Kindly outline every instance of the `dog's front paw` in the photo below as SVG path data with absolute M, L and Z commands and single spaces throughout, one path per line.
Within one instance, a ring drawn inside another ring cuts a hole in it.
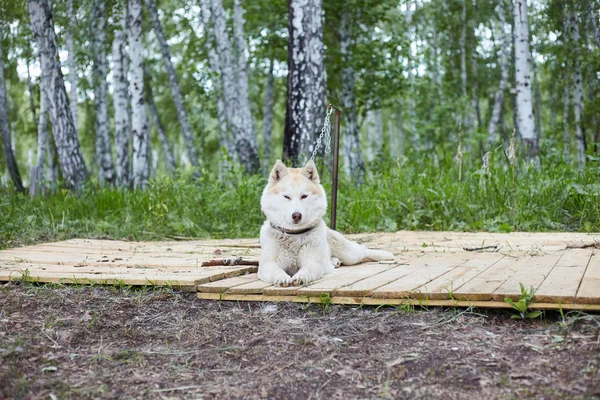
M 300 269 L 291 279 L 291 284 L 294 286 L 305 285 L 317 279 L 309 270 L 305 269 Z
M 332 257 L 331 260 L 331 262 L 334 268 L 336 268 L 340 267 L 342 263 L 341 262 L 338 258 L 334 257 Z
M 283 271 L 280 272 L 282 273 L 279 273 L 274 277 L 272 281 L 275 286 L 287 287 L 291 285 L 293 285 L 292 280 L 292 279 L 288 274 Z

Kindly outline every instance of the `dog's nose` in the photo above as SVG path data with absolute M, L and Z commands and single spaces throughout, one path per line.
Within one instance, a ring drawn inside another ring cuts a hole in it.
M 296 212 L 292 214 L 292 218 L 295 223 L 298 223 L 302 218 L 302 214 L 298 212 Z

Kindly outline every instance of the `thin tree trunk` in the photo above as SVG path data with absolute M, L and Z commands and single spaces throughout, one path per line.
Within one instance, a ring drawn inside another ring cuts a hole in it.
M 34 91 L 30 73 L 30 70 L 29 57 L 26 57 L 27 84 L 29 93 L 29 98 L 30 108 L 33 116 L 33 120 L 34 124 L 37 124 L 38 120 L 35 104 L 34 97 Z
M 193 167 L 199 167 L 199 162 L 193 135 L 186 110 L 175 70 L 171 58 L 171 54 L 159 17 L 154 0 L 146 0 L 146 4 L 152 19 L 152 26 L 159 43 L 162 55 L 163 62 L 169 78 L 169 83 L 174 101 L 177 114 L 186 146 L 187 153 Z M 200 173 L 197 168 L 195 173 Z
M 541 96 L 539 84 L 537 74 L 537 63 L 533 59 L 531 64 L 533 71 L 533 87 L 535 99 L 534 109 L 535 111 L 534 115 L 535 119 L 535 126 L 536 136 L 538 140 L 541 140 L 542 133 L 541 126 Z
M 227 111 L 225 106 L 224 95 L 220 76 L 221 74 L 219 62 L 219 57 L 214 48 L 215 38 L 214 29 L 211 29 L 211 9 L 210 0 L 199 0 L 199 3 L 205 36 L 205 49 L 208 56 L 209 66 L 211 71 L 213 84 L 215 88 L 218 127 L 219 129 L 219 144 L 224 147 L 229 157 L 237 157 L 228 128 Z
M 3 55 L 1 39 L 3 35 L 1 35 L 0 38 L 0 129 L 2 137 L 3 148 L 8 171 L 16 191 L 23 193 L 25 192 L 16 160 L 13 151 L 13 144 L 11 138 L 11 133 L 8 118 L 8 106 L 6 86 L 4 78 L 4 74 Z
M 353 67 L 353 53 L 354 41 L 352 31 L 352 15 L 350 10 L 343 9 L 340 16 L 341 20 L 339 31 L 342 66 L 341 74 L 342 78 L 342 106 L 344 110 L 343 117 L 343 124 L 344 132 L 342 136 L 342 140 L 345 171 L 349 178 L 354 178 L 360 183 L 364 175 L 365 168 L 361 153 L 360 139 L 358 126 L 355 93 L 355 75 Z
M 93 42 L 92 46 L 94 54 L 94 95 L 95 117 L 95 127 L 96 135 L 95 148 L 96 160 L 98 168 L 98 176 L 100 184 L 113 184 L 115 180 L 115 173 L 113 164 L 110 134 L 108 106 L 107 62 L 106 53 L 106 24 L 107 18 L 105 6 L 105 0 L 95 0 L 94 5 L 92 26 L 93 38 Z
M 274 75 L 273 71 L 274 67 L 274 58 L 271 56 L 265 91 L 263 126 L 263 171 L 268 174 L 270 166 L 271 144 L 273 125 L 274 90 Z
M 553 78 L 552 82 L 550 102 L 551 106 L 550 115 L 550 132 L 554 133 L 554 131 L 556 123 L 556 116 L 558 112 L 558 110 L 557 105 L 558 105 L 556 89 L 557 89 L 557 80 Z
M 301 154 L 305 157 L 309 157 L 314 148 L 317 137 L 322 127 L 326 109 L 325 104 L 325 62 L 323 39 L 323 21 L 322 0 L 288 0 L 288 90 L 286 104 L 286 113 L 283 154 L 285 160 L 297 161 Z M 347 110 L 344 115 L 354 114 Z
M 55 61 L 59 58 L 51 7 L 48 0 L 29 0 L 29 12 L 40 55 L 42 76 L 42 87 L 48 97 L 50 114 L 55 141 L 64 180 L 67 186 L 79 189 L 87 180 L 88 175 L 86 169 L 67 96 L 60 64 Z
M 383 123 L 382 110 L 379 108 L 372 111 L 373 115 L 374 131 L 373 139 L 374 139 L 372 146 L 373 146 L 373 154 L 375 158 L 380 158 L 382 154 L 383 140 L 384 142 L 383 135 Z
M 404 148 L 405 144 L 403 124 L 402 111 L 401 107 L 399 107 L 395 114 L 395 124 L 392 117 L 388 120 L 389 125 L 389 129 L 390 156 L 395 159 L 399 156 L 404 154 Z
M 461 56 L 460 72 L 461 80 L 461 89 L 464 103 L 466 108 L 463 112 L 463 131 L 469 131 L 473 126 L 474 121 L 472 117 L 473 109 L 473 104 L 469 105 L 468 83 L 467 70 L 467 50 L 466 46 L 467 22 L 467 0 L 462 0 L 461 29 L 461 35 L 459 41 Z
M 70 85 L 70 103 L 71 111 L 76 132 L 78 132 L 78 107 L 77 84 L 76 64 L 74 47 L 73 28 L 73 24 L 68 24 L 67 26 L 66 39 L 68 55 L 67 63 L 69 71 L 68 77 Z M 69 21 L 76 21 L 73 9 L 73 0 L 68 0 L 68 17 Z
M 114 135 L 116 159 L 116 184 L 121 187 L 130 187 L 130 169 L 129 152 L 131 136 L 128 106 L 129 108 L 129 99 L 126 64 L 126 37 L 127 11 L 125 1 L 119 0 L 115 6 L 115 16 L 116 24 L 112 49 L 113 59 L 113 99 L 115 131 Z
M 226 114 L 232 134 L 235 150 L 238 159 L 248 173 L 254 173 L 260 171 L 260 162 L 258 154 L 257 139 L 252 126 L 244 123 L 245 117 L 243 112 L 240 112 L 240 103 L 239 88 L 236 81 L 231 52 L 232 47 L 227 32 L 223 6 L 221 0 L 211 0 L 211 12 L 220 64 L 221 79 L 224 96 Z
M 497 13 L 499 18 L 500 44 L 500 60 L 501 76 L 499 86 L 494 98 L 494 102 L 492 116 L 490 122 L 488 143 L 491 146 L 498 142 L 498 128 L 500 124 L 500 120 L 504 103 L 504 96 L 509 77 L 509 64 L 510 48 L 512 44 L 509 34 L 506 29 L 506 11 L 504 2 L 500 3 L 497 8 Z
M 155 103 L 153 93 L 149 84 L 146 88 L 147 90 L 148 107 L 153 118 L 154 122 L 158 135 L 160 141 L 163 148 L 166 169 L 169 175 L 173 175 L 177 167 L 175 161 L 173 153 L 163 126 L 160 117 L 158 110 Z
M 569 119 L 570 95 L 569 84 L 570 83 L 566 82 L 564 87 L 563 106 L 563 134 L 564 156 L 567 160 L 570 156 L 570 142 Z
M 600 49 L 600 31 L 598 27 L 597 20 L 598 14 L 595 10 L 594 0 L 589 0 L 588 3 L 590 10 L 589 14 L 591 30 L 593 34 L 594 43 L 595 43 L 597 49 Z
M 133 187 L 137 189 L 146 189 L 150 173 L 150 144 L 149 129 L 144 100 L 143 64 L 142 45 L 142 0 L 129 0 L 129 13 L 128 17 L 129 35 L 129 48 L 131 64 L 130 69 L 131 78 L 130 83 L 131 102 L 132 106 L 133 168 Z
M 578 157 L 578 163 L 580 168 L 584 167 L 586 162 L 585 153 L 585 147 L 586 147 L 582 117 L 583 111 L 583 85 L 582 70 L 579 46 L 580 46 L 579 23 L 579 15 L 571 11 L 569 14 L 570 22 L 569 26 L 571 43 L 573 50 L 573 61 L 574 65 L 573 74 L 573 101 L 576 137 L 576 141 Z
M 527 11 L 527 0 L 514 0 L 514 7 L 515 35 L 515 68 L 517 116 L 518 129 L 527 151 L 528 158 L 535 159 L 539 156 L 539 144 L 536 136 L 534 124 L 531 82 L 530 68 L 529 31 Z
M 49 139 L 47 123 L 48 116 L 47 115 L 47 99 L 43 90 L 40 90 L 40 117 L 38 122 L 37 143 L 37 150 L 36 163 L 35 167 L 31 169 L 31 179 L 29 191 L 31 198 L 35 197 L 43 189 L 44 171 L 44 161 L 47 156 L 49 149 Z

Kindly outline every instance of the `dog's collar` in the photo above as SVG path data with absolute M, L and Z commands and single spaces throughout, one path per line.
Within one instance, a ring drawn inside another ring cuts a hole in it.
M 270 223 L 271 228 L 272 228 L 285 234 L 292 235 L 298 235 L 306 233 L 312 230 L 316 227 L 316 225 L 308 227 L 303 229 L 297 230 L 288 229 L 275 225 L 272 223 Z

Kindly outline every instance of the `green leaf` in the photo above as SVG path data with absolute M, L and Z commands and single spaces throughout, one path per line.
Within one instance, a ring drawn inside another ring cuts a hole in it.
M 534 319 L 539 317 L 542 313 L 542 311 L 532 311 L 534 312 L 529 312 L 525 314 L 525 318 L 530 319 Z

